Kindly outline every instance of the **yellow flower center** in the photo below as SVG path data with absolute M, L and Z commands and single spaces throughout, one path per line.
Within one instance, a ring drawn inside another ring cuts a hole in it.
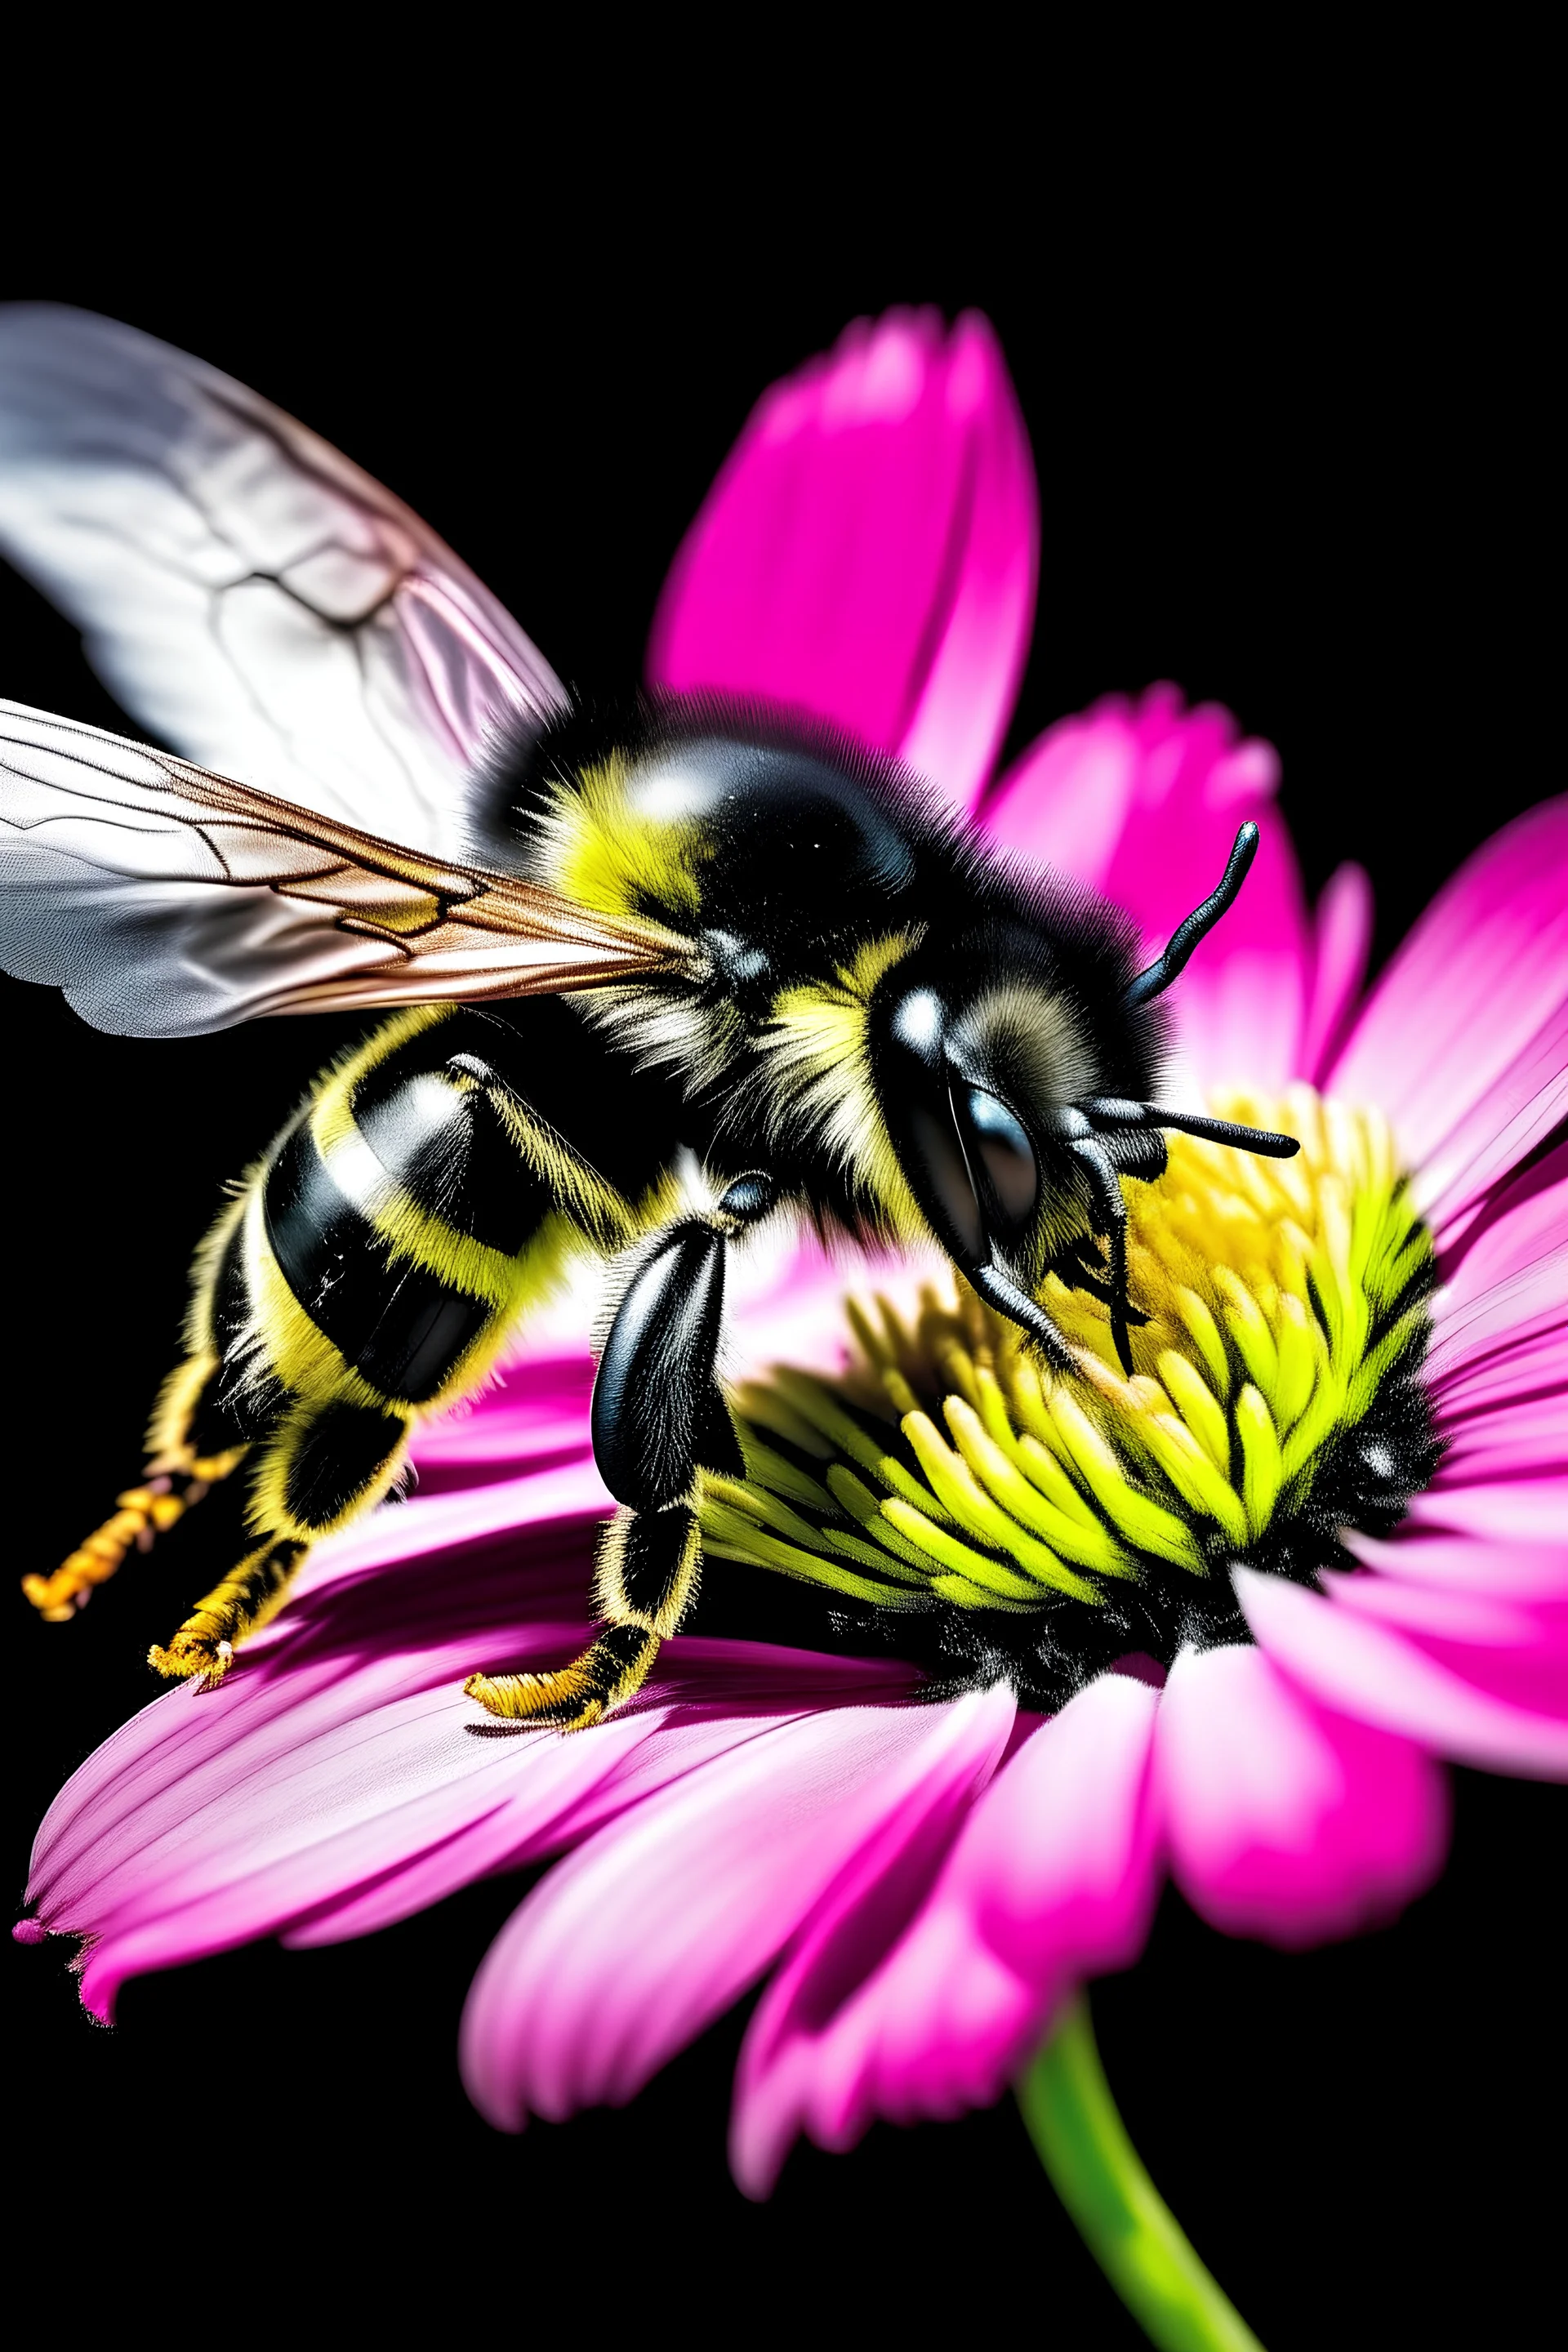
M 944 1617 L 950 1654 L 974 1641 L 952 1631 L 953 1612 L 986 1618 L 985 1657 L 1007 1654 L 1023 1690 L 1079 1680 L 1107 1643 L 1171 1654 L 1182 1639 L 1244 1638 L 1225 1567 L 1238 1558 L 1309 1580 L 1333 1553 L 1338 1525 L 1388 1526 L 1430 1474 L 1436 1454 L 1417 1374 L 1425 1347 L 1433 1253 L 1382 1118 L 1293 1087 L 1281 1101 L 1232 1094 L 1214 1106 L 1222 1117 L 1291 1132 L 1303 1147 L 1293 1160 L 1267 1160 L 1177 1134 L 1162 1180 L 1128 1185 L 1130 1295 L 1146 1320 L 1132 1329 L 1133 1377 L 1119 1370 L 1106 1307 L 1050 1276 L 1039 1297 L 1079 1354 L 1080 1370 L 1058 1377 L 963 1284 L 902 1317 L 884 1299 L 847 1302 L 856 1360 L 837 1380 L 784 1367 L 734 1391 L 748 1476 L 706 1479 L 702 1516 L 707 1553 L 751 1562 L 826 1588 L 860 1625 L 869 1612 Z

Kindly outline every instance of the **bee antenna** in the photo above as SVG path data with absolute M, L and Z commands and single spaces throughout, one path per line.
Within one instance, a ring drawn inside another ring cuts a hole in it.
M 1289 1135 L 1126 1098 L 1097 1097 L 1086 1099 L 1074 1108 L 1097 1136 L 1149 1130 L 1170 1129 L 1266 1157 L 1291 1158 L 1300 1150 L 1300 1140 Z
M 1256 855 L 1259 841 L 1258 826 L 1249 820 L 1239 828 L 1222 878 L 1213 893 L 1177 927 L 1162 956 L 1130 982 L 1122 1001 L 1130 1008 L 1142 1005 L 1163 992 L 1179 976 L 1197 945 L 1234 903 Z

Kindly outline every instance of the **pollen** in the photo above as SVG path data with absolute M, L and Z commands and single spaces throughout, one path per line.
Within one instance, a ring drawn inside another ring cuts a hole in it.
M 1001 1663 L 1026 1696 L 1058 1697 L 1121 1646 L 1168 1659 L 1184 1640 L 1246 1639 L 1226 1570 L 1239 1560 L 1309 1581 L 1337 1557 L 1343 1525 L 1385 1530 L 1437 1458 L 1421 1381 L 1434 1256 L 1384 1121 L 1295 1087 L 1280 1100 L 1233 1094 L 1213 1105 L 1222 1118 L 1288 1130 L 1302 1146 L 1292 1160 L 1265 1160 L 1180 1134 L 1171 1138 L 1168 1172 L 1154 1184 L 1128 1183 L 1130 1294 L 1144 1320 L 1132 1329 L 1133 1376 L 1120 1371 L 1106 1307 L 1051 1275 L 1038 1295 L 1079 1355 L 1077 1370 L 1056 1375 L 963 1284 L 900 1315 L 885 1298 L 847 1302 L 851 1361 L 836 1380 L 784 1367 L 734 1391 L 747 1477 L 706 1479 L 702 1517 L 708 1554 L 749 1561 L 825 1588 L 853 1631 L 888 1616 L 888 1638 L 905 1648 L 921 1616 L 941 1621 L 942 1650 L 993 1674 Z

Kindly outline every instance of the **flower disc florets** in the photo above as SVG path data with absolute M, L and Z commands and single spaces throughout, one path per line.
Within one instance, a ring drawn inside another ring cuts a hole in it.
M 1145 1319 L 1133 1332 L 1134 1376 L 1120 1372 L 1105 1307 L 1050 1276 L 1040 1298 L 1080 1353 L 1081 1371 L 1057 1378 L 966 1288 L 944 1301 L 928 1289 L 911 1323 L 883 1301 L 848 1307 L 858 1360 L 836 1381 L 784 1367 L 736 1391 L 748 1477 L 706 1481 L 705 1549 L 807 1580 L 836 1595 L 835 1626 L 852 1643 L 872 1635 L 931 1667 L 941 1688 L 1007 1675 L 1026 1704 L 1050 1708 L 1115 1658 L 1139 1651 L 1167 1665 L 1181 1646 L 1248 1640 L 1227 1570 L 1237 1561 L 1307 1582 L 1337 1559 L 1341 1528 L 1386 1533 L 1435 1469 L 1438 1450 L 1421 1379 L 1434 1255 L 1383 1119 L 1294 1087 L 1280 1102 L 1234 1094 L 1215 1106 L 1224 1118 L 1289 1131 L 1303 1147 L 1294 1160 L 1265 1160 L 1176 1134 L 1163 1180 L 1128 1186 L 1130 1291 Z

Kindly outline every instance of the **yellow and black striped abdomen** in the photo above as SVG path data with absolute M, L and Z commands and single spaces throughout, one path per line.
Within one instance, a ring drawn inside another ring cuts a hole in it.
M 198 1265 L 192 1355 L 208 1367 L 190 1436 L 197 1447 L 250 1441 L 247 1516 L 257 1530 L 306 1540 L 352 1517 L 392 1484 L 412 1424 L 480 1383 L 527 1308 L 547 1293 L 574 1245 L 622 1246 L 666 1210 L 670 1139 L 647 1129 L 615 1182 L 496 1066 L 497 1050 L 520 1079 L 536 1057 L 542 1095 L 561 1087 L 580 1102 L 615 1080 L 594 1066 L 606 1051 L 574 1013 L 553 1004 L 532 1020 L 500 1025 L 444 1008 L 420 1009 L 394 1018 L 324 1077 L 215 1232 Z

